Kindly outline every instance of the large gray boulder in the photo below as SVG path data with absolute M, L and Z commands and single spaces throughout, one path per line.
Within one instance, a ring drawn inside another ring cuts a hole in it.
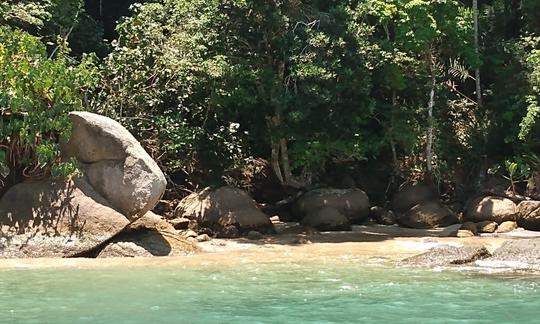
M 67 181 L 44 180 L 32 182 L 23 182 L 12 187 L 0 200 L 0 257 L 65 257 L 83 254 L 93 249 L 114 236 L 130 223 L 128 218 L 114 209 L 108 202 L 88 184 L 83 177 Z
M 301 225 L 303 226 L 312 227 L 320 231 L 346 231 L 351 230 L 351 226 L 347 217 L 342 214 L 334 208 L 326 206 L 321 209 L 314 210 L 308 213 L 302 220 Z
M 306 215 L 327 207 L 333 208 L 348 218 L 351 223 L 360 223 L 368 217 L 370 212 L 370 205 L 368 197 L 365 192 L 359 189 L 316 189 L 308 192 L 299 199 L 296 204 L 296 208 L 301 214 Z
M 528 230 L 540 231 L 540 201 L 527 201 L 527 200 L 519 203 L 517 207 L 518 211 L 517 224 L 522 227 Z
M 398 218 L 398 223 L 406 227 L 417 228 L 428 228 L 443 227 L 458 223 L 458 217 L 447 207 L 438 202 L 425 202 L 416 205 L 403 214 Z
M 152 209 L 163 195 L 166 185 L 166 178 L 155 162 L 145 151 L 136 139 L 119 123 L 107 117 L 87 112 L 71 112 L 70 116 L 72 123 L 72 133 L 68 142 L 62 146 L 62 153 L 64 158 L 75 158 L 82 163 L 83 170 L 90 184 L 117 210 L 131 219 L 136 219 Z
M 464 216 L 465 221 L 479 222 L 486 221 L 493 221 L 499 224 L 506 221 L 515 221 L 517 217 L 518 211 L 516 204 L 511 199 L 494 196 L 488 196 L 486 197 L 480 197 L 475 199 L 470 202 Z
M 177 207 L 175 213 L 176 216 L 196 220 L 199 225 L 203 227 L 209 227 L 218 233 L 218 235 L 224 237 L 235 236 L 239 234 L 246 234 L 250 231 L 254 230 L 262 233 L 273 233 L 274 229 L 273 225 L 268 216 L 259 210 L 254 200 L 245 192 L 239 189 L 229 186 L 225 186 L 214 190 L 207 188 L 199 193 L 194 193 L 184 198 Z
M 503 243 L 498 249 L 494 251 L 492 257 L 486 260 L 492 263 L 507 263 L 511 266 L 515 266 L 519 264 L 525 268 L 535 268 L 536 270 L 540 269 L 540 238 L 535 238 L 533 239 L 525 239 L 509 240 Z
M 393 210 L 398 213 L 404 213 L 413 207 L 421 203 L 433 201 L 437 201 L 438 199 L 437 194 L 433 188 L 423 183 L 405 183 L 401 185 L 398 191 L 394 196 L 392 202 Z

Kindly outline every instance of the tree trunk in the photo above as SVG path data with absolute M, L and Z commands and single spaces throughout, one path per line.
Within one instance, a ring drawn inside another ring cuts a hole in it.
M 473 4 L 474 26 L 474 44 L 476 57 L 479 58 L 479 32 L 478 9 L 478 0 L 473 0 Z M 477 64 L 475 71 L 476 94 L 477 98 L 477 107 L 480 108 L 482 107 L 482 100 L 481 83 L 480 68 L 480 64 Z
M 281 164 L 283 175 L 284 180 L 286 183 L 290 183 L 294 182 L 294 181 L 290 165 L 288 153 L 287 143 L 286 139 L 282 138 L 280 140 L 280 144 Z
M 487 161 L 486 151 L 487 143 L 487 124 L 489 119 L 487 115 L 483 114 L 481 111 L 483 104 L 481 84 L 480 66 L 479 31 L 479 18 L 478 20 L 479 13 L 478 4 L 478 0 L 473 0 L 473 8 L 474 30 L 474 49 L 476 57 L 479 61 L 475 69 L 475 88 L 476 94 L 477 116 L 481 116 L 479 123 L 482 130 L 481 134 L 482 138 L 482 158 L 485 165 Z M 480 167 L 478 178 L 476 185 L 479 188 L 484 181 L 486 174 L 486 169 Z
M 281 146 L 281 139 L 276 137 L 271 134 L 271 164 L 276 176 L 282 185 L 286 180 L 282 171 L 281 164 L 280 154 Z M 281 123 L 279 114 L 276 110 L 276 115 L 269 118 L 268 123 L 270 130 L 275 129 L 280 126 L 280 122 Z
M 432 47 L 431 49 L 430 47 L 428 55 L 428 61 L 430 73 L 431 74 L 430 91 L 428 107 L 428 125 L 427 132 L 426 155 L 426 160 L 427 174 L 430 179 L 432 174 L 433 150 L 433 131 L 434 123 L 433 114 L 433 110 L 435 103 L 436 72 L 435 69 L 435 60 Z
M 284 181 L 280 165 L 279 155 L 280 147 L 279 142 L 274 142 L 276 141 L 272 140 L 271 147 L 271 164 L 273 169 L 276 176 L 282 185 Z
M 399 174 L 399 170 L 399 162 L 398 162 L 396 146 L 394 139 L 394 114 L 395 108 L 397 104 L 397 97 L 396 92 L 397 91 L 393 90 L 392 95 L 392 103 L 390 119 L 389 140 L 391 148 L 392 155 L 393 169 L 394 176 Z

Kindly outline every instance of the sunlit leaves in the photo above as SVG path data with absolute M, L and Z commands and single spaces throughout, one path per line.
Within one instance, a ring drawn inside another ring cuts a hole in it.
M 0 144 L 10 149 L 2 151 L 9 159 L 4 159 L 3 171 L 8 167 L 13 171 L 27 168 L 46 171 L 57 162 L 59 153 L 58 142 L 69 135 L 70 125 L 67 114 L 70 111 L 83 109 L 82 98 L 84 93 L 92 87 L 97 77 L 94 71 L 89 57 L 84 58 L 80 65 L 72 66 L 65 58 L 48 59 L 44 46 L 39 39 L 22 31 L 0 26 L 0 92 Z
M 520 128 L 519 138 L 524 140 L 530 132 L 540 115 L 540 50 L 533 50 L 526 59 L 526 62 L 530 68 L 529 81 L 531 89 L 531 93 L 525 98 L 528 105 L 526 114 L 520 125 L 521 129 Z

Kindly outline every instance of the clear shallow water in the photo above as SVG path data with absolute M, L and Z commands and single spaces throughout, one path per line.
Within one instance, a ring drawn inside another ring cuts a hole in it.
M 540 277 L 506 277 L 481 275 L 468 273 L 420 271 L 411 269 L 396 269 L 375 265 L 365 265 L 360 262 L 340 263 L 331 264 L 312 263 L 304 264 L 239 264 L 223 266 L 183 266 L 120 267 L 97 269 L 68 269 L 0 270 L 0 323 L 409 323 L 538 323 L 540 319 Z

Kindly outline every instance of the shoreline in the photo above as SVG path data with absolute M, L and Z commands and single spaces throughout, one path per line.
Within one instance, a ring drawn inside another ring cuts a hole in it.
M 6 259 L 0 260 L 0 270 L 42 269 L 63 268 L 86 269 L 100 269 L 120 267 L 169 266 L 194 267 L 201 266 L 231 266 L 248 263 L 311 262 L 332 262 L 336 260 L 356 262 L 365 261 L 393 266 L 401 260 L 426 252 L 434 247 L 446 245 L 461 246 L 479 244 L 484 245 L 491 253 L 507 241 L 519 239 L 511 235 L 481 236 L 466 238 L 448 237 L 447 233 L 448 229 L 424 230 L 410 230 L 388 226 L 358 226 L 351 232 L 326 232 L 315 234 L 281 234 L 265 237 L 259 240 L 249 240 L 244 238 L 232 239 L 214 239 L 199 244 L 203 252 L 180 256 L 173 256 L 138 258 L 40 258 Z M 529 237 L 535 233 L 524 235 Z

